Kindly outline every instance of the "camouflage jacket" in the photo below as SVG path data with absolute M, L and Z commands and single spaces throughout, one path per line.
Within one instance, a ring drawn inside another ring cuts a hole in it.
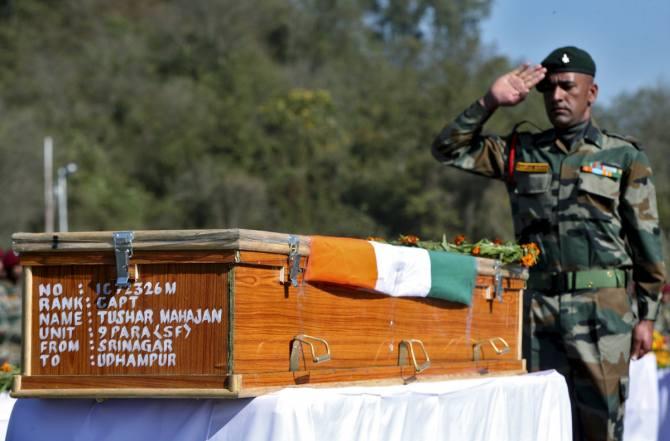
M 655 319 L 658 309 L 658 300 L 665 276 L 655 192 L 650 164 L 645 153 L 628 140 L 603 132 L 591 123 L 569 151 L 557 137 L 553 129 L 536 134 L 514 132 L 506 137 L 481 135 L 482 127 L 491 114 L 476 101 L 441 131 L 433 144 L 433 155 L 441 162 L 466 171 L 506 181 L 513 214 L 516 239 L 522 243 L 535 242 L 541 249 L 540 263 L 531 270 L 553 273 L 603 268 L 632 269 L 638 301 L 638 312 L 641 319 Z
M 661 303 L 660 309 L 655 325 L 655 329 L 665 336 L 670 336 L 670 303 Z

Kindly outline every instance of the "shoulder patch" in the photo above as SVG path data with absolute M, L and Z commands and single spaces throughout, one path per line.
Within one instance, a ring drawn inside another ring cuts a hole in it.
M 604 130 L 601 132 L 607 136 L 619 139 L 627 142 L 633 145 L 636 149 L 641 150 L 643 150 L 643 148 L 639 141 L 635 138 L 634 137 L 626 136 Z

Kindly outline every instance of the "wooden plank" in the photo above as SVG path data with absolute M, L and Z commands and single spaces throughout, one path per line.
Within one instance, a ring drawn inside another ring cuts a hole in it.
M 133 250 L 150 250 L 168 252 L 187 250 L 234 250 L 264 252 L 288 255 L 290 250 L 288 237 L 295 236 L 299 241 L 298 253 L 303 256 L 309 255 L 310 247 L 310 237 L 306 236 L 244 229 L 224 229 L 222 230 L 180 230 L 134 231 Z M 83 251 L 113 251 L 113 231 L 97 232 L 20 233 L 12 234 L 13 248 L 20 253 L 53 253 Z M 495 260 L 476 258 L 478 273 L 484 275 L 494 275 L 497 270 Z M 527 270 L 517 265 L 505 265 L 501 270 L 504 277 L 527 279 Z
M 155 377 L 150 379 L 144 378 L 139 382 L 127 377 L 112 378 L 109 384 L 106 376 L 104 383 L 98 376 L 94 379 L 90 378 L 34 377 L 16 376 L 11 396 L 17 398 L 39 397 L 50 398 L 94 398 L 98 399 L 115 398 L 143 398 L 147 397 L 162 398 L 239 398 L 238 387 L 239 381 L 236 377 L 225 377 L 189 378 Z
M 272 267 L 283 267 L 287 266 L 288 260 L 288 256 L 283 254 L 266 253 L 247 251 L 239 251 L 239 264 L 246 265 L 271 266 Z M 302 257 L 301 260 L 301 267 L 305 269 L 306 263 L 306 258 Z
M 22 336 L 30 336 L 33 322 L 33 317 L 31 312 L 33 307 L 33 297 L 31 294 L 33 291 L 33 285 L 32 268 L 29 266 L 23 268 L 22 301 Z M 31 359 L 33 350 L 32 345 L 32 338 L 24 338 L 22 340 L 23 349 L 22 352 L 22 361 L 23 373 L 29 376 L 32 372 L 31 365 L 28 361 Z
M 328 369 L 293 372 L 251 373 L 242 375 L 242 387 L 240 391 L 240 396 L 255 396 L 275 390 L 279 387 L 296 386 L 325 387 L 360 385 L 375 386 L 398 384 L 405 384 L 416 381 L 441 381 L 451 379 L 457 379 L 480 377 L 484 375 L 512 375 L 526 373 L 524 360 L 502 360 L 496 361 L 435 363 L 429 368 L 418 374 L 413 368 L 396 366 L 346 369 Z
M 192 375 L 186 376 L 164 375 L 106 375 L 103 382 L 98 375 L 65 375 L 55 376 L 51 375 L 45 376 L 35 375 L 31 376 L 22 376 L 21 383 L 22 389 L 49 389 L 72 388 L 95 389 L 103 386 L 108 389 L 125 388 L 142 388 L 146 389 L 157 388 L 196 388 L 200 389 L 207 388 L 223 389 L 227 388 L 228 376 L 224 375 Z
M 121 388 L 115 389 L 98 387 L 94 389 L 68 388 L 52 389 L 23 389 L 9 394 L 15 398 L 85 398 L 101 400 L 108 399 L 118 399 L 122 398 L 126 399 L 141 398 L 167 398 L 230 399 L 241 398 L 240 393 L 230 391 L 226 389 L 206 388 L 178 388 L 174 389 L 166 388 Z
M 137 265 L 157 263 L 191 263 L 195 264 L 218 263 L 234 263 L 238 256 L 234 250 L 222 250 L 188 251 L 135 251 L 129 261 L 130 265 Z M 84 266 L 89 265 L 116 265 L 114 254 L 111 250 L 107 252 L 89 251 L 76 251 L 65 253 L 51 253 L 43 252 L 27 253 L 20 256 L 21 264 L 25 266 L 70 265 Z
M 517 313 L 520 318 L 518 321 L 518 329 L 517 333 L 518 337 L 517 337 L 519 342 L 523 342 L 523 318 L 524 320 L 523 312 L 524 296 L 524 292 L 521 288 L 518 295 L 520 299 L 518 307 L 518 311 Z M 522 360 L 523 356 L 522 349 L 522 344 L 519 344 L 517 350 L 517 358 Z
M 502 337 L 510 346 L 508 354 L 497 355 L 490 344 L 482 344 L 482 358 L 517 358 L 519 342 L 518 338 L 519 302 L 518 289 L 506 289 L 501 302 L 484 300 L 483 296 L 474 296 L 472 307 L 434 299 L 398 298 L 348 289 L 304 284 L 297 288 L 279 285 L 275 272 L 253 267 L 237 267 L 235 271 L 235 301 L 233 371 L 240 374 L 255 372 L 289 371 L 290 344 L 296 335 L 305 334 L 324 339 L 328 342 L 331 353 L 331 361 L 315 365 L 308 345 L 302 345 L 301 364 L 309 370 L 339 368 L 392 366 L 397 365 L 399 344 L 402 340 L 417 339 L 422 340 L 431 360 L 442 361 L 464 361 L 473 359 L 473 344 L 494 337 Z M 323 355 L 326 347 L 315 342 L 316 355 Z M 491 278 L 481 277 L 477 284 L 491 283 Z
M 12 397 L 77 397 L 102 398 L 177 397 L 224 398 L 253 397 L 279 390 L 288 387 L 328 387 L 360 385 L 365 386 L 381 386 L 426 381 L 439 381 L 490 376 L 522 374 L 526 372 L 524 360 L 505 360 L 499 361 L 466 362 L 435 365 L 420 373 L 409 367 L 385 367 L 289 372 L 255 373 L 241 376 L 169 377 L 164 376 L 135 378 L 127 376 L 105 377 L 104 387 L 100 387 L 100 377 L 36 377 L 16 376 Z
M 25 364 L 26 371 L 35 375 L 97 375 L 101 376 L 126 375 L 211 375 L 228 373 L 228 341 L 227 336 L 228 324 L 227 275 L 229 264 L 153 264 L 140 266 L 140 280 L 123 290 L 114 288 L 115 266 L 40 266 L 32 268 L 32 287 L 25 297 L 33 300 L 28 315 L 27 343 L 31 348 L 29 362 Z
M 186 230 L 134 231 L 133 250 L 204 250 L 208 249 L 261 251 L 288 254 L 289 250 L 289 234 L 240 229 L 225 229 L 223 230 Z M 54 252 L 74 250 L 105 251 L 113 250 L 113 231 L 108 231 L 98 232 L 21 233 L 12 234 L 13 249 L 19 253 L 30 252 Z M 300 240 L 299 253 L 306 256 L 309 252 L 309 238 L 306 236 L 294 235 Z

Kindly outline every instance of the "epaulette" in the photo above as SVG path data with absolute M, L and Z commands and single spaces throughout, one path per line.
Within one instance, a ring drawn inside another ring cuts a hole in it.
M 512 132 L 518 132 L 519 127 L 523 126 L 524 125 L 529 125 L 537 131 L 542 132 L 542 128 L 541 130 L 537 125 L 532 122 L 528 120 L 522 120 L 513 126 Z M 534 132 L 529 132 L 532 133 Z
M 513 126 L 512 131 L 509 138 L 516 136 L 519 144 L 522 144 L 521 139 L 526 140 L 522 143 L 525 145 L 531 145 L 537 137 L 541 136 L 547 132 L 542 130 L 542 129 L 532 122 L 528 120 L 522 120 Z M 530 126 L 530 130 L 526 131 L 519 131 L 519 128 L 525 125 Z
M 626 136 L 604 130 L 602 130 L 602 133 L 608 136 L 615 138 L 620 139 L 627 142 L 631 144 L 637 149 L 642 151 L 643 147 L 639 141 L 635 138 L 630 136 Z

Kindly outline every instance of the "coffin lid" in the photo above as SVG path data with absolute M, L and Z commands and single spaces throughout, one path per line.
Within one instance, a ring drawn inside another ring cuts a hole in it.
M 166 250 L 235 250 L 288 254 L 290 250 L 289 237 L 296 237 L 299 243 L 298 254 L 308 257 L 310 249 L 310 236 L 243 229 L 208 229 L 206 230 L 143 230 L 133 231 L 132 249 L 137 250 L 157 251 Z M 114 251 L 113 231 L 95 231 L 91 232 L 18 233 L 12 235 L 13 250 L 20 254 L 25 253 L 109 251 Z M 527 279 L 529 274 L 525 268 L 515 265 L 504 265 L 502 276 Z M 492 276 L 495 272 L 495 259 L 476 258 L 479 274 Z

